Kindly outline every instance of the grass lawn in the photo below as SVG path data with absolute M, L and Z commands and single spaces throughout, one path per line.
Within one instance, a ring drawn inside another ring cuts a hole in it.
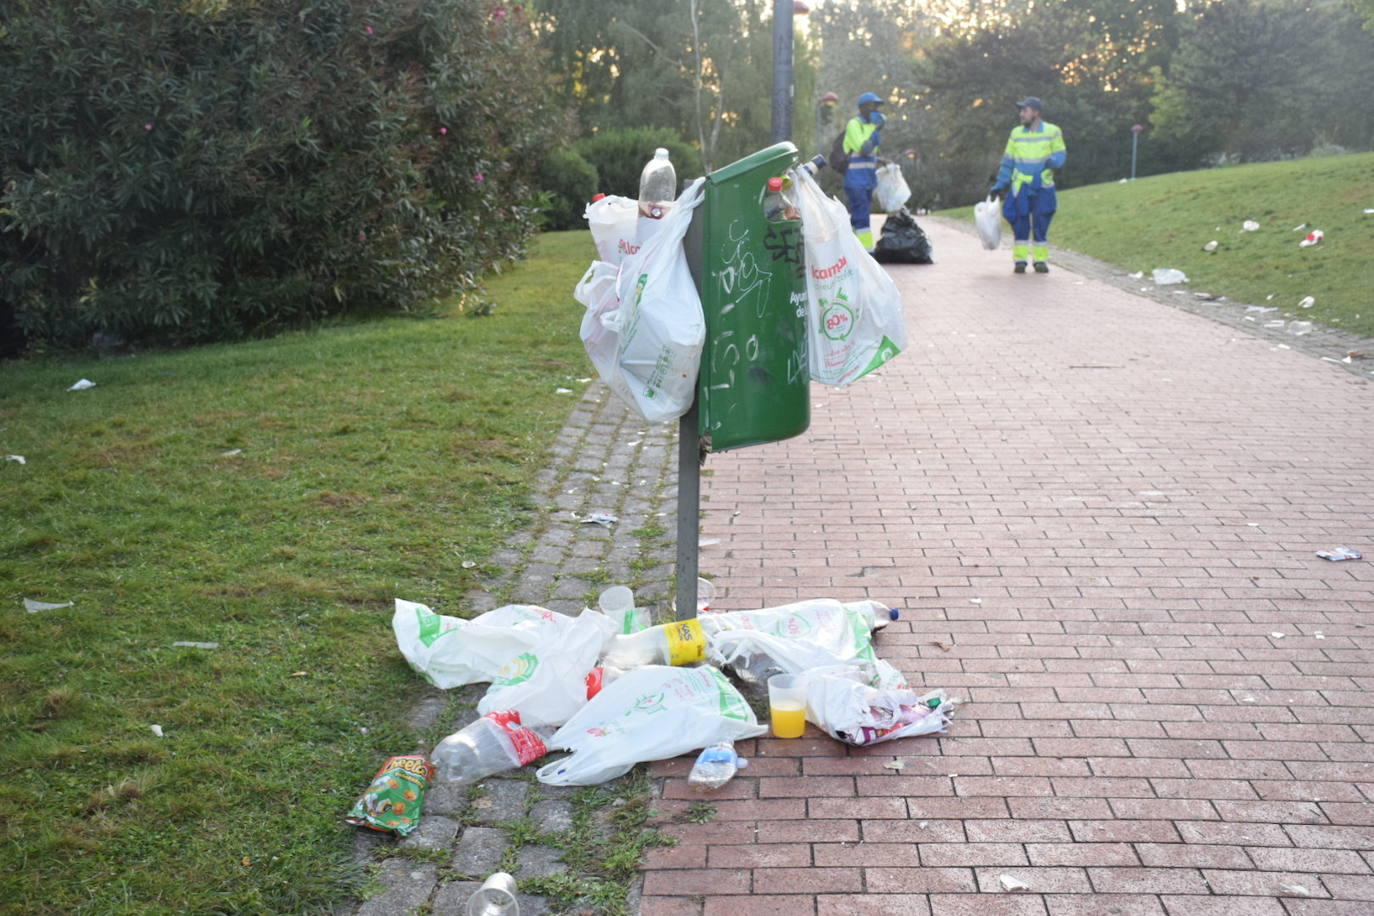
M 577 396 L 554 392 L 591 373 L 576 333 L 581 311 L 569 293 L 594 252 L 587 233 L 554 233 L 540 238 L 533 262 L 489 281 L 493 316 L 381 320 L 239 344 L 104 358 L 56 358 L 0 365 L 0 455 L 22 455 L 27 462 L 0 461 L 0 772 L 0 913 L 328 913 L 364 881 L 345 865 L 356 829 L 339 821 L 385 757 L 416 746 L 404 719 L 423 684 L 399 656 L 389 627 L 396 595 L 456 614 L 491 550 L 528 521 L 533 477 Z M 26 614 L 24 599 L 75 603 L 69 608 Z M 218 642 L 215 650 L 173 646 L 177 641 Z M 83 376 L 98 383 L 88 391 L 65 390 Z
M 1076 188 L 1059 193 L 1059 209 L 1050 236 L 1051 242 L 1149 276 L 1155 268 L 1179 268 L 1189 277 L 1189 287 L 1250 304 L 1274 305 L 1301 318 L 1368 336 L 1374 333 L 1374 215 L 1363 211 L 1374 206 L 1374 152 L 1151 176 L 1124 184 L 1114 183 Z M 1316 246 L 1301 249 L 1298 244 L 1311 229 L 1322 229 L 1326 239 Z M 972 221 L 971 207 L 947 213 Z M 1246 219 L 1261 223 L 1258 231 L 1242 231 Z M 1308 295 L 1316 299 L 1312 308 L 1300 309 L 1299 302 Z M 1215 239 L 1217 250 L 1208 254 L 1202 246 Z

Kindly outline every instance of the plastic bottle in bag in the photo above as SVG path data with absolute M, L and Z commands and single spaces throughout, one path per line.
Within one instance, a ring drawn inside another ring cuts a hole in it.
M 764 215 L 766 220 L 773 221 L 794 220 L 799 218 L 795 197 L 790 185 L 790 181 L 782 177 L 770 177 L 767 183 L 767 190 L 764 200 Z
M 616 636 L 611 639 L 603 659 L 605 665 L 625 669 L 639 668 L 648 665 L 672 665 L 677 666 L 693 664 L 704 660 L 706 643 L 700 620 L 694 618 L 648 628 L 632 634 Z
M 748 766 L 748 760 L 737 755 L 732 742 L 727 741 L 714 744 L 702 750 L 698 756 L 688 777 L 689 786 L 698 793 L 703 793 L 717 789 L 725 785 L 741 769 Z
M 676 197 L 677 178 L 667 148 L 657 148 L 652 159 L 645 165 L 641 173 L 639 193 L 639 217 L 637 242 L 641 245 L 657 231 L 657 222 L 665 216 Z
M 438 780 L 466 784 L 473 783 L 492 775 L 521 766 L 544 755 L 547 751 L 544 741 L 545 737 L 533 729 L 520 725 L 520 713 L 510 710 L 486 714 L 441 741 L 430 756 L 430 762 L 436 768 Z

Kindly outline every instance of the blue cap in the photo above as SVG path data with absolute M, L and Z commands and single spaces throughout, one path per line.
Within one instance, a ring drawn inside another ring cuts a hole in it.
M 900 619 L 900 613 L 899 609 L 895 608 L 889 608 L 889 619 L 895 621 Z
M 1015 104 L 1017 108 L 1030 107 L 1043 112 L 1043 102 L 1037 97 L 1029 96 Z
M 883 104 L 883 102 L 875 93 L 869 92 L 865 92 L 858 97 L 858 105 L 862 105 L 870 102 L 879 104 Z

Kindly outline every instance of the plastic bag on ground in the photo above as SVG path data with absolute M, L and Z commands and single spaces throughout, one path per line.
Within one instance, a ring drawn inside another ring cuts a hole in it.
M 625 257 L 635 254 L 640 249 L 637 243 L 638 201 L 620 196 L 607 196 L 587 205 L 583 214 L 588 221 L 599 259 L 614 266 L 620 265 Z
M 570 750 L 573 754 L 545 765 L 537 771 L 538 780 L 549 785 L 593 785 L 621 776 L 641 761 L 667 759 L 721 742 L 756 737 L 766 732 L 741 694 L 714 667 L 680 668 L 650 666 L 630 671 L 604 688 L 548 741 L 549 747 Z
M 1181 270 L 1170 268 L 1158 268 L 1153 270 L 1152 275 L 1153 281 L 1158 285 L 1173 285 L 1187 282 L 1187 277 Z
M 873 648 L 872 628 L 887 621 L 888 609 L 877 601 L 863 601 L 846 604 L 833 599 L 814 599 L 770 609 L 712 614 L 699 619 L 706 637 L 708 662 L 734 670 L 746 684 L 757 687 L 775 673 L 805 673 L 813 669 L 840 665 L 859 666 L 868 682 L 876 686 L 905 686 L 905 679 L 893 666 L 878 658 Z
M 873 258 L 881 263 L 933 264 L 931 243 L 907 208 L 902 208 L 889 215 L 883 224 L 880 237 L 873 250 Z
M 853 668 L 834 668 L 811 671 L 807 675 L 807 719 L 840 742 L 861 747 L 892 740 L 944 731 L 949 722 L 952 706 L 943 688 L 920 695 L 908 688 L 878 688 L 862 683 L 863 673 Z
M 1000 203 L 990 196 L 985 200 L 974 205 L 975 224 L 980 241 L 985 249 L 994 250 L 999 247 L 1002 227 L 1002 217 Z
M 679 417 L 689 409 L 694 399 L 700 357 L 705 337 L 705 321 L 698 291 L 688 268 L 682 241 L 691 222 L 692 212 L 702 201 L 704 179 L 697 179 L 679 197 L 653 237 L 622 264 L 617 289 L 620 302 L 616 367 L 630 393 L 630 403 L 649 422 L 665 422 Z
M 912 194 L 899 165 L 893 162 L 877 168 L 875 194 L 881 209 L 890 213 L 903 208 Z
M 437 614 L 422 604 L 396 599 L 392 625 L 399 649 L 411 667 L 433 685 L 443 689 L 492 680 L 512 657 L 541 643 L 547 636 L 573 626 L 573 618 L 531 605 L 506 605 L 469 620 Z
M 542 734 L 522 723 L 520 713 L 511 709 L 489 712 L 441 741 L 429 756 L 440 781 L 470 784 L 492 775 L 519 767 L 538 759 L 548 753 L 545 741 L 548 733 Z
M 878 368 L 906 347 L 907 339 L 900 295 L 891 279 L 864 248 L 851 228 L 846 206 L 824 194 L 812 176 L 803 168 L 788 173 L 793 177 L 801 217 L 807 275 L 808 336 L 811 378 L 826 385 L 845 386 Z
M 586 681 L 588 674 L 595 666 L 605 643 L 615 632 L 614 621 L 598 611 L 585 610 L 568 625 L 548 633 L 539 643 L 509 658 L 492 680 L 490 688 L 478 703 L 477 710 L 483 715 L 502 710 L 518 710 L 522 724 L 531 727 L 555 727 L 563 724 L 586 703 Z

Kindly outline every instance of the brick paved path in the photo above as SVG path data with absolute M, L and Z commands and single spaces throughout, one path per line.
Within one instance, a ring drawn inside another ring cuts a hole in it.
M 682 844 L 653 852 L 645 876 L 642 914 L 936 914 L 1372 914 L 1374 901 L 1374 385 L 1348 368 L 1071 272 L 1011 276 L 1007 254 L 983 252 L 968 235 L 929 221 L 937 265 L 891 269 L 906 297 L 911 349 L 881 374 L 844 390 L 816 388 L 810 434 L 789 442 L 712 456 L 704 483 L 703 571 L 715 578 L 725 610 L 819 596 L 879 598 L 904 608 L 904 618 L 880 638 L 880 650 L 918 685 L 943 686 L 968 700 L 947 737 L 904 740 L 861 753 L 822 738 L 744 742 L 753 765 L 717 797 L 713 821 L 666 827 Z M 683 759 L 655 765 L 664 782 L 663 816 L 681 815 L 689 804 Z M 1372 559 L 1330 564 L 1314 552 L 1343 544 L 1362 548 Z M 1003 892 L 1002 874 L 1027 883 L 1030 891 Z

